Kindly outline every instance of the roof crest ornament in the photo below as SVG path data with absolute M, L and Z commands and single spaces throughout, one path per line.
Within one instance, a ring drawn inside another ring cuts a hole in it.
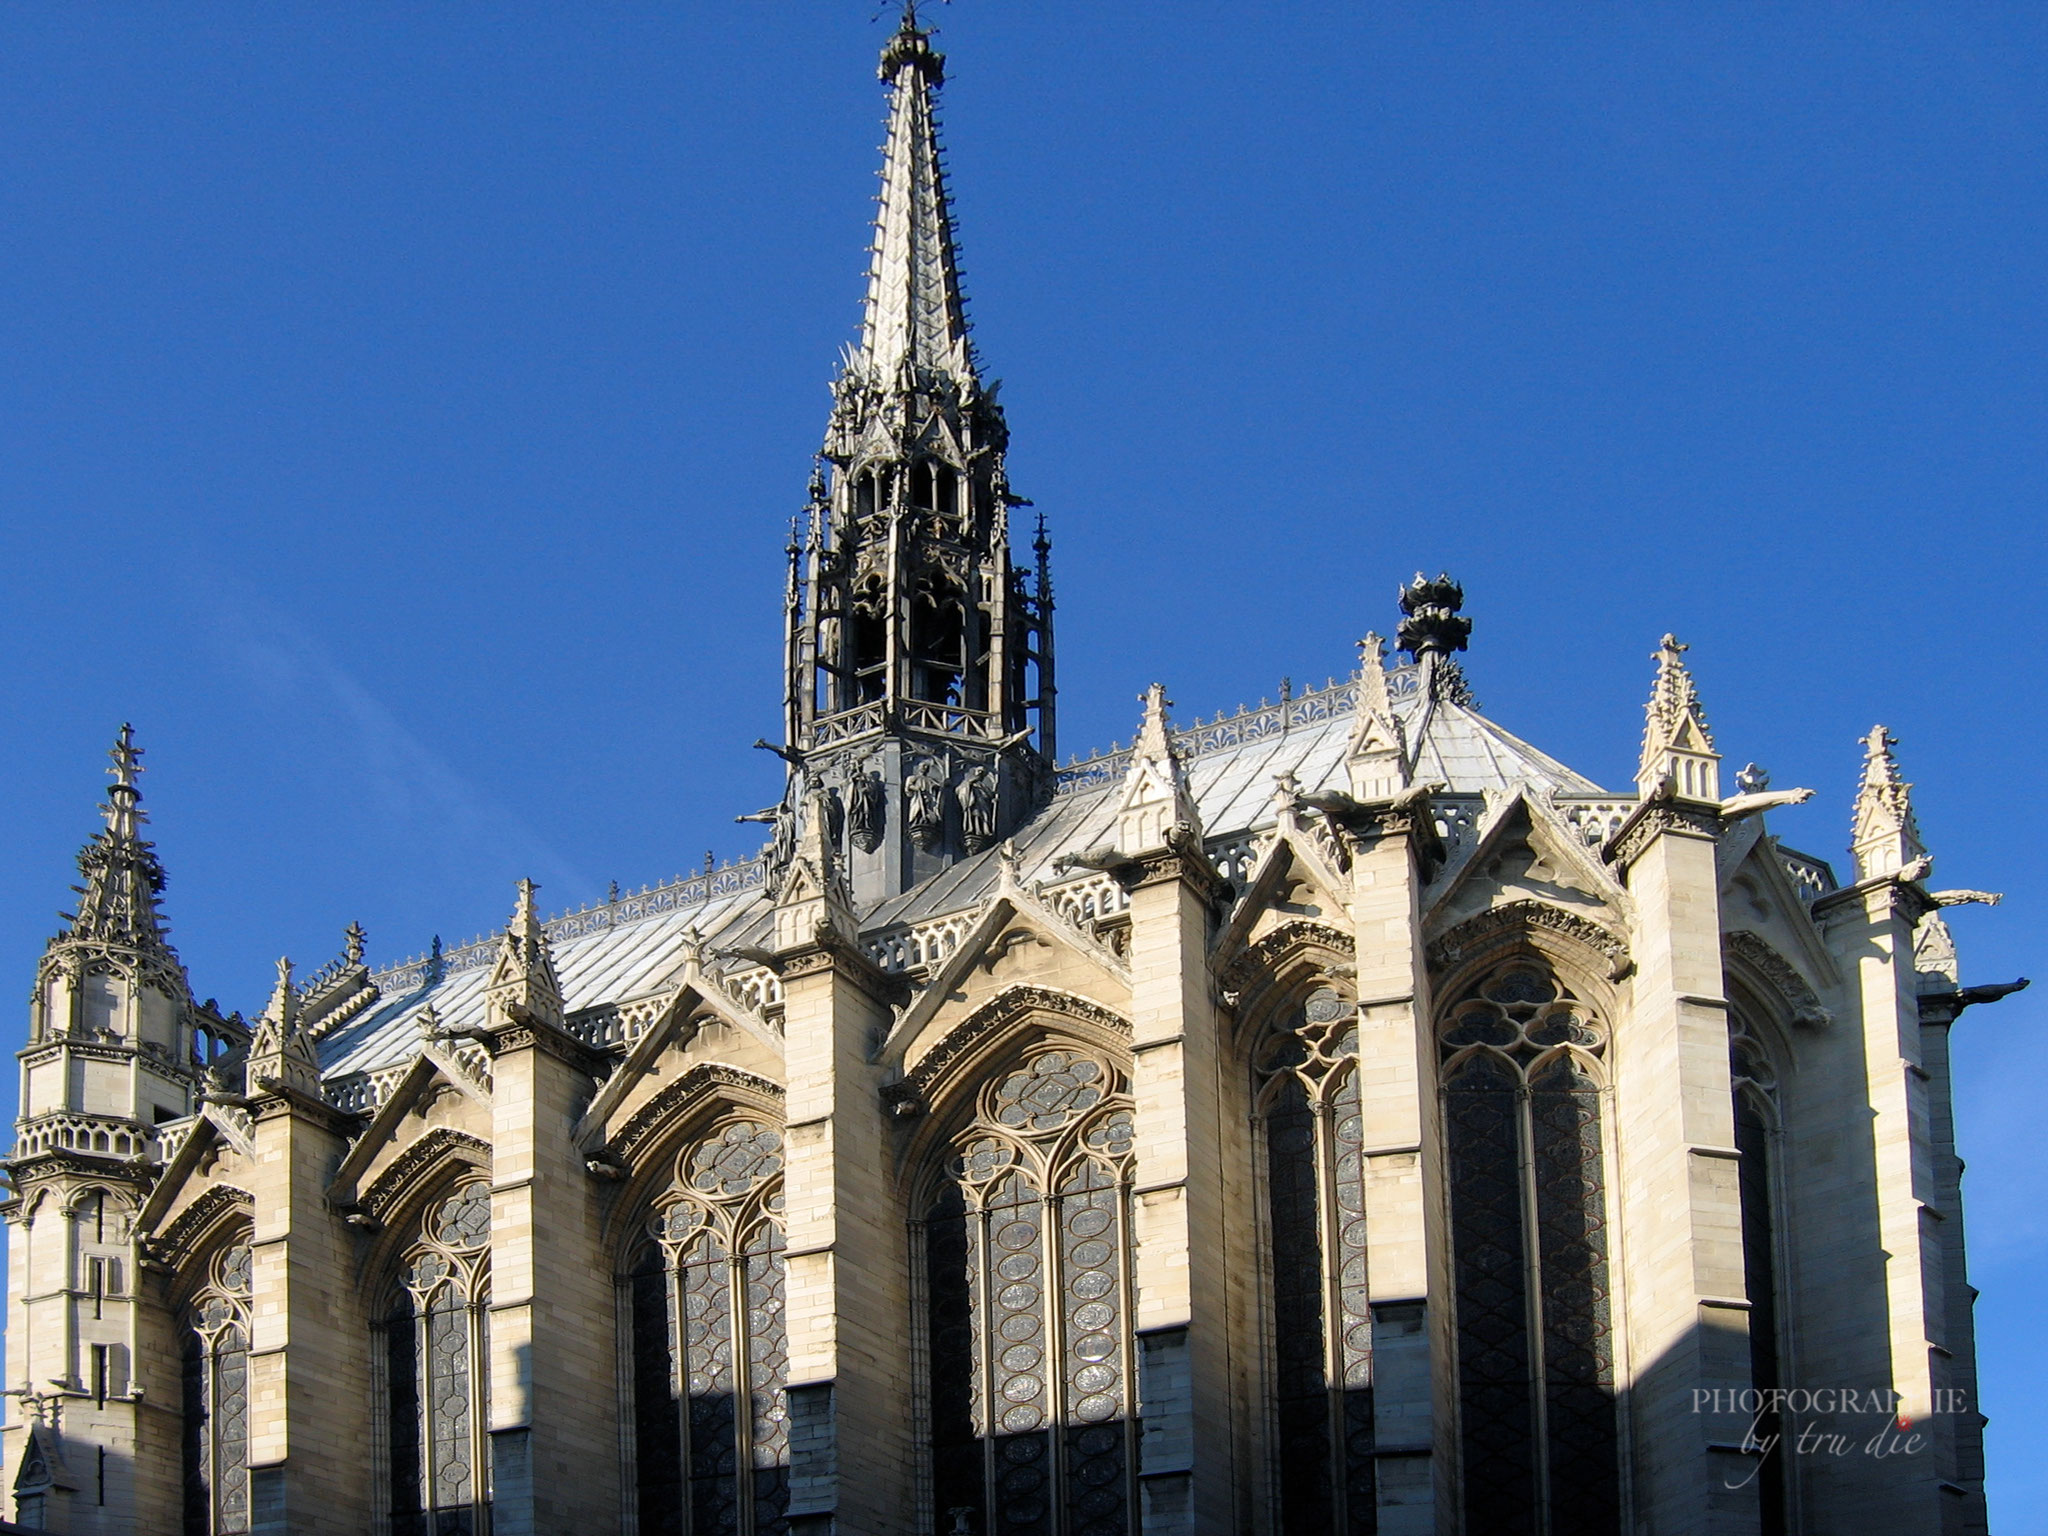
M 1398 597 L 1403 617 L 1396 630 L 1395 647 L 1413 656 L 1420 669 L 1426 702 L 1444 701 L 1466 708 L 1477 708 L 1461 669 L 1451 655 L 1467 648 L 1473 621 L 1462 616 L 1463 588 L 1445 572 L 1433 580 L 1418 571 L 1412 581 L 1401 588 Z M 1416 734 L 1418 743 L 1425 731 L 1419 729 Z

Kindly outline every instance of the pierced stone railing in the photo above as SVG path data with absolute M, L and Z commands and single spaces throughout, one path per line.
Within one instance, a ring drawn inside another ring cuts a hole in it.
M 719 976 L 719 983 L 730 996 L 743 1007 L 764 1015 L 772 1009 L 780 1009 L 785 999 L 781 978 L 765 967 L 753 967 Z
M 981 914 L 982 908 L 976 908 L 885 932 L 867 941 L 864 947 L 869 957 L 883 971 L 894 973 L 935 966 L 956 951 Z
M 818 718 L 812 726 L 812 745 L 814 750 L 881 729 L 886 725 L 886 705 L 876 702 Z
M 353 1073 L 325 1081 L 322 1086 L 325 1098 L 330 1105 L 345 1112 L 373 1116 L 409 1072 L 411 1065 L 409 1061 L 367 1073 Z
M 1576 829 L 1589 847 L 1597 849 L 1606 844 L 1637 809 L 1639 802 L 1632 798 L 1573 799 L 1560 797 L 1555 804 L 1568 823 Z
M 1454 860 L 1467 850 L 1476 841 L 1479 825 L 1484 813 L 1484 796 L 1434 796 L 1430 802 L 1437 834 L 1443 843 L 1447 857 Z
M 157 1134 L 149 1127 L 124 1117 L 105 1116 L 73 1111 L 61 1111 L 37 1116 L 18 1126 L 14 1158 L 45 1152 L 63 1150 L 110 1157 L 154 1156 Z
M 1206 851 L 1220 874 L 1227 880 L 1240 887 L 1246 884 L 1275 836 L 1272 830 L 1261 832 L 1248 832 L 1208 841 Z
M 601 1049 L 631 1050 L 674 996 L 672 992 L 663 992 L 648 997 L 624 1002 L 604 1004 L 569 1015 L 566 1022 L 570 1031 L 588 1044 Z
M 1830 865 L 1825 861 L 1789 848 L 1773 839 L 1773 844 L 1788 875 L 1792 880 L 1802 900 L 1809 903 L 1839 887 Z
M 199 1124 L 200 1116 L 195 1114 L 177 1120 L 166 1122 L 155 1127 L 156 1142 L 160 1160 L 167 1165 L 174 1161 Z
M 1038 894 L 1044 903 L 1081 931 L 1090 932 L 1094 924 L 1128 910 L 1129 894 L 1106 873 L 1097 872 L 1079 880 L 1041 889 Z

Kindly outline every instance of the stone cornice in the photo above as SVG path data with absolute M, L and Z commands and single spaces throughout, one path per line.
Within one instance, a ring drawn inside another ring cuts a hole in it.
M 83 1152 L 66 1148 L 53 1148 L 4 1160 L 4 1167 L 17 1191 L 26 1194 L 28 1185 L 46 1178 L 70 1175 L 121 1181 L 146 1190 L 160 1175 L 160 1165 L 138 1158 Z
M 904 979 L 881 970 L 857 943 L 829 927 L 821 926 L 813 940 L 774 955 L 771 967 L 785 985 L 785 998 L 790 981 L 830 972 L 858 986 L 879 1002 L 893 1004 L 902 1001 L 908 988 Z
M 1601 848 L 1602 858 L 1626 871 L 1659 835 L 1668 834 L 1717 841 L 1722 827 L 1718 806 L 1709 802 L 1681 800 L 1666 795 L 1642 801 Z
M 1901 871 L 1873 876 L 1821 895 L 1812 902 L 1809 909 L 1817 921 L 1876 895 L 1880 897 L 1889 913 L 1899 915 L 1909 922 L 1916 922 L 1927 913 L 1938 909 L 1938 904 L 1919 882 Z
M 1520 899 L 1491 908 L 1461 922 L 1433 940 L 1427 945 L 1426 958 L 1432 970 L 1445 973 L 1469 958 L 1533 928 L 1542 928 L 1596 952 L 1607 960 L 1607 979 L 1614 982 L 1626 976 L 1632 967 L 1628 944 L 1620 934 L 1583 916 L 1543 901 Z
M 366 1117 L 336 1108 L 318 1097 L 274 1077 L 258 1077 L 252 1086 L 258 1091 L 249 1099 L 251 1119 L 257 1123 L 288 1117 L 307 1121 L 342 1137 L 353 1137 L 363 1129 Z
M 1186 882 L 1211 905 L 1221 902 L 1228 894 L 1228 886 L 1209 859 L 1198 835 L 1186 828 L 1176 827 L 1168 830 L 1167 847 L 1132 856 L 1107 871 L 1125 891 L 1130 892 L 1178 880 Z
M 611 1064 L 610 1054 L 581 1040 L 565 1029 L 545 1021 L 529 1018 L 480 1029 L 476 1036 L 493 1058 L 523 1050 L 536 1050 L 581 1072 L 596 1076 L 608 1070 Z

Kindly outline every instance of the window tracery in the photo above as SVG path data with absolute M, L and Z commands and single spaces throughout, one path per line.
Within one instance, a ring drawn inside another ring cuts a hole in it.
M 1456 1280 L 1461 1454 L 1466 1525 L 1503 1535 L 1590 1536 L 1619 1530 L 1619 1499 L 1600 1094 L 1607 1028 L 1587 1002 L 1573 994 L 1547 964 L 1524 954 L 1501 962 L 1464 993 L 1445 1015 L 1439 1034 Z
M 1375 1523 L 1371 1321 L 1366 1268 L 1363 1138 L 1356 1064 L 1358 1038 L 1355 1006 L 1331 987 L 1319 986 L 1261 1038 L 1253 1053 L 1255 1102 L 1264 1142 L 1266 1214 L 1270 1236 L 1275 1468 L 1280 1531 L 1370 1533 Z
M 645 1536 L 781 1536 L 788 1528 L 787 1352 L 782 1212 L 782 1138 L 778 1131 L 752 1119 L 734 1119 L 685 1147 L 646 1227 L 627 1284 L 630 1300 L 638 1531 Z
M 207 1283 L 189 1303 L 184 1341 L 184 1404 L 185 1536 L 240 1536 L 250 1530 L 248 1474 L 248 1364 L 252 1250 L 244 1236 L 218 1251 L 208 1268 Z
M 954 1139 L 945 1177 L 924 1224 L 931 1467 L 935 1529 L 997 1536 L 1119 1536 L 1133 1528 L 1134 1443 L 1129 1188 L 1133 1128 L 1130 1104 L 1108 1064 L 1080 1050 L 1041 1050 L 984 1089 L 974 1121 Z
M 490 1185 L 478 1179 L 459 1186 L 424 1215 L 419 1238 L 403 1260 L 398 1299 L 385 1327 L 392 1536 L 483 1536 L 490 1508 L 488 1318 L 488 1270 L 491 1211 Z

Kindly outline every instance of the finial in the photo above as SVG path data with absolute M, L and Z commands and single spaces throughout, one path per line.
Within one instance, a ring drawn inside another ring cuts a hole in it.
M 143 770 L 140 760 L 144 750 L 135 745 L 132 724 L 125 722 L 119 728 L 115 744 L 109 753 L 114 765 L 107 772 L 115 778 L 117 787 L 132 790 L 136 789 L 136 778 Z
M 614 879 L 608 883 L 607 904 L 616 905 L 620 899 L 621 893 L 619 883 Z
M 915 0 L 906 0 L 898 29 L 885 46 L 881 56 L 879 74 L 884 81 L 889 80 L 906 64 L 913 65 L 933 87 L 942 83 L 944 57 L 929 47 L 930 29 L 921 26 L 917 17 Z
M 1362 672 L 1384 671 L 1386 644 L 1383 638 L 1375 632 L 1368 632 L 1357 644 Z
M 1745 794 L 1761 793 L 1769 788 L 1771 777 L 1768 771 L 1752 761 L 1739 770 L 1735 779 L 1738 790 Z
M 1413 580 L 1399 591 L 1399 603 L 1404 617 L 1396 632 L 1395 646 L 1419 659 L 1430 652 L 1442 656 L 1466 649 L 1473 623 L 1460 615 L 1464 596 L 1461 586 L 1444 572 L 1432 581 L 1419 571 Z
M 352 921 L 344 932 L 346 960 L 352 965 L 362 963 L 366 948 L 366 932 L 358 922 Z
M 539 888 L 537 883 L 523 876 L 517 883 L 518 896 L 513 923 L 514 928 L 522 934 L 530 933 L 538 924 L 535 897 Z

